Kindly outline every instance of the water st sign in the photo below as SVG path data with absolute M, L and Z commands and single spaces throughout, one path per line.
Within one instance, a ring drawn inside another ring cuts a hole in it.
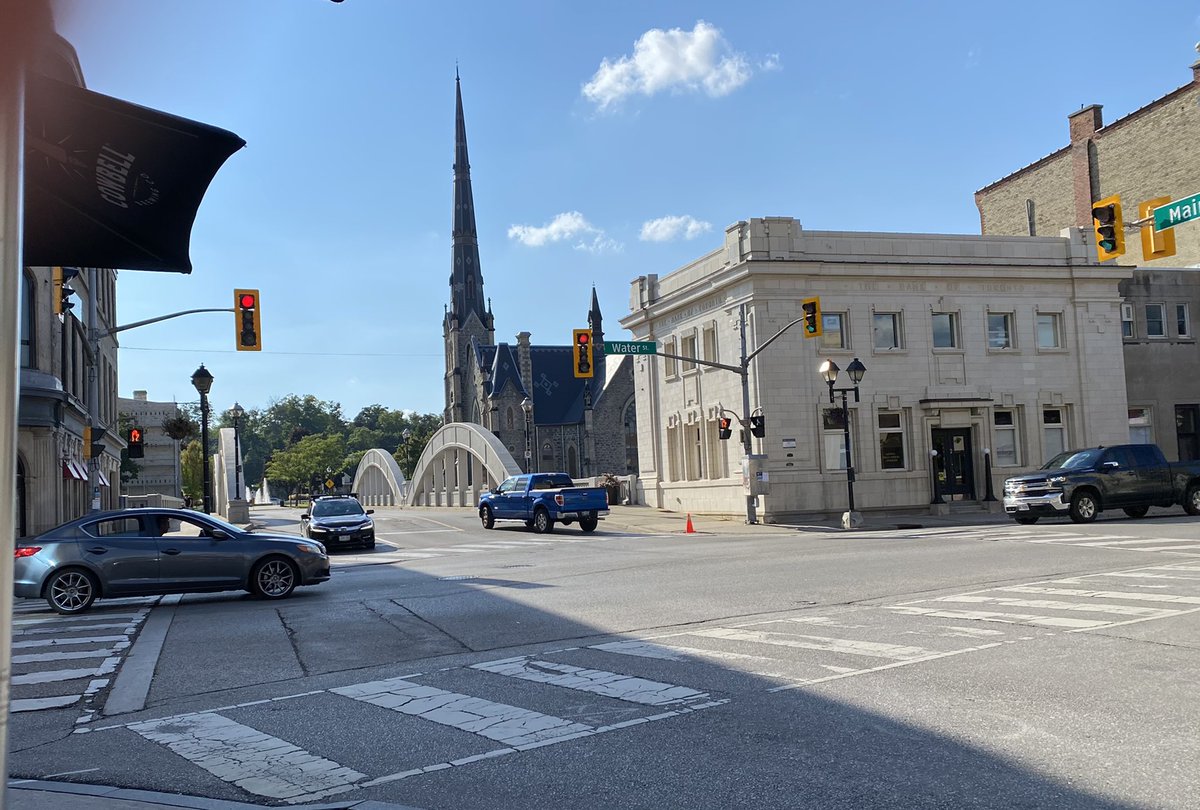
M 604 353 L 609 355 L 632 354 L 655 354 L 657 350 L 657 343 L 654 341 L 604 341 L 603 346 Z
M 1200 218 L 1200 194 L 1196 194 L 1158 207 L 1153 210 L 1154 228 L 1156 232 L 1171 228 L 1178 224 L 1194 219 Z

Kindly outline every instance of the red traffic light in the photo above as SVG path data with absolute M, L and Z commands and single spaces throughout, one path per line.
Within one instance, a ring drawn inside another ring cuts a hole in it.
M 140 443 L 142 439 L 142 434 L 139 428 L 132 428 L 130 431 L 130 443 Z
M 586 344 L 590 341 L 590 336 L 585 332 L 580 332 L 577 336 L 577 342 L 580 344 Z
M 256 304 L 256 296 L 249 294 L 241 294 L 239 301 L 241 308 L 253 308 Z

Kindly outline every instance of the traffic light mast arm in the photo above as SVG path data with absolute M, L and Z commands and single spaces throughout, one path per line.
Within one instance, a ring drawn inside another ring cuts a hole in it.
M 742 374 L 746 373 L 744 367 L 733 366 L 725 364 L 702 360 L 697 358 L 656 351 L 655 355 L 679 360 L 700 365 L 724 369 L 735 373 Z
M 758 347 L 757 349 L 746 356 L 743 362 L 747 364 L 756 356 L 769 346 L 773 342 L 777 339 L 785 332 L 792 327 L 802 322 L 806 319 L 803 316 L 789 323 L 783 327 L 777 332 Z
M 138 327 L 190 314 L 210 312 L 236 312 L 231 308 L 207 308 L 205 309 L 196 309 L 177 312 L 141 321 L 115 327 L 99 332 L 98 337 L 100 338 L 107 337 L 119 332 Z

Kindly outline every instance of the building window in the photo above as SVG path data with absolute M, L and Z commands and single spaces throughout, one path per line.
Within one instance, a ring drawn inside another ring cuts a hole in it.
M 515 413 L 513 407 L 508 407 L 506 410 L 506 426 L 508 430 L 515 430 Z
M 695 334 L 682 337 L 681 344 L 681 350 L 680 354 L 689 358 L 697 358 L 697 343 Z M 691 371 L 696 369 L 696 364 L 687 359 L 682 362 L 682 368 L 684 372 Z
M 1045 460 L 1047 461 L 1065 450 L 1067 445 L 1066 436 L 1066 428 L 1063 409 L 1055 408 L 1045 408 L 1042 412 L 1043 433 Z
M 1191 337 L 1189 308 L 1187 303 L 1177 303 L 1175 307 L 1177 333 L 1178 337 L 1183 338 Z
M 712 362 L 719 362 L 715 325 L 710 325 L 703 328 L 703 359 Z
M 905 456 L 905 446 L 902 414 L 895 412 L 884 412 L 878 414 L 878 423 L 880 462 L 881 469 L 906 469 Z
M 1131 339 L 1136 337 L 1133 306 L 1130 304 L 1121 304 L 1121 313 L 1122 337 L 1126 339 Z
M 1137 444 L 1146 444 L 1154 442 L 1150 408 L 1128 408 L 1128 418 L 1130 443 Z
M 703 450 L 700 423 L 694 423 L 686 426 L 684 431 L 686 445 L 685 452 L 685 467 L 687 480 L 698 480 L 704 478 Z
M 995 444 L 993 461 L 998 466 L 1018 466 L 1020 462 L 1018 451 L 1016 416 L 1013 410 L 997 410 L 993 413 Z
M 846 449 L 843 422 L 843 413 L 841 408 L 825 408 L 822 413 L 824 461 L 826 470 L 846 470 Z
M 544 442 L 541 447 L 541 457 L 543 461 L 550 462 L 554 462 L 554 452 L 552 444 L 549 442 Z
M 1058 349 L 1063 347 L 1062 338 L 1061 317 L 1060 313 L 1040 313 L 1036 315 L 1037 337 L 1037 345 L 1039 349 Z
M 933 345 L 935 349 L 957 348 L 959 344 L 957 336 L 958 330 L 957 313 L 938 313 L 934 312 L 932 316 Z
M 706 431 L 706 435 L 708 455 L 708 478 L 713 479 L 727 478 L 727 460 L 724 447 L 728 443 L 719 439 L 719 419 L 708 420 Z
M 822 327 L 821 346 L 825 349 L 843 349 L 848 347 L 848 337 L 845 330 L 846 320 L 846 313 L 822 313 Z
M 1176 419 L 1178 454 L 1178 460 L 1182 462 L 1200 459 L 1200 406 L 1193 404 L 1177 405 L 1175 409 Z
M 577 459 L 577 452 L 574 445 L 569 445 L 567 451 L 568 473 L 571 478 L 574 479 L 579 477 L 579 469 Z
M 1035 202 L 1031 199 L 1027 199 L 1026 204 L 1027 224 L 1029 236 L 1036 236 Z
M 625 442 L 625 455 L 626 473 L 633 474 L 638 473 L 638 455 L 636 409 L 636 402 L 631 400 L 625 409 L 623 423 Z
M 21 277 L 20 306 L 20 366 L 25 368 L 34 366 L 33 338 L 36 333 L 35 326 L 36 315 L 34 285 L 33 281 L 27 272 L 22 272 Z
M 1164 305 L 1160 303 L 1145 304 L 1146 332 L 1147 337 L 1166 337 L 1165 323 Z
M 678 367 L 676 359 L 672 357 L 665 357 L 665 376 L 668 378 L 676 377 L 678 373 Z M 676 349 L 676 342 L 674 338 L 665 341 L 663 352 L 666 354 L 677 354 Z
M 989 349 L 1013 349 L 1012 318 L 1012 313 L 989 313 L 987 317 L 987 336 Z
M 874 313 L 873 318 L 873 345 L 876 350 L 890 350 L 902 348 L 901 335 L 901 321 L 899 313 Z

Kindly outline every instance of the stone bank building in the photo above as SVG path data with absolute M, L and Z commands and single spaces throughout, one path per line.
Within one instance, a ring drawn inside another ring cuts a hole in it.
M 1129 441 L 1119 282 L 1129 270 L 1097 264 L 1089 233 L 1077 228 L 1060 237 L 961 236 L 805 231 L 795 218 L 758 218 L 733 224 L 718 249 L 664 276 L 645 275 L 632 282 L 630 314 L 620 321 L 639 340 L 654 340 L 664 352 L 737 366 L 741 358 L 737 318 L 745 304 L 748 354 L 801 314 L 801 299 L 819 296 L 824 335 L 808 339 L 794 326 L 749 364 L 750 406 L 765 414 L 765 437 L 753 439 L 753 453 L 763 455 L 769 491 L 757 501 L 763 521 L 776 522 L 803 514 L 843 512 L 847 501 L 841 398 L 834 406 L 817 367 L 828 357 L 844 370 L 857 357 L 866 367 L 858 401 L 848 404 L 857 509 L 928 508 L 936 479 L 942 497 L 973 502 L 988 497 L 987 466 L 997 498 L 1004 477 L 1039 465 L 1065 448 Z M 726 370 L 659 356 L 633 357 L 641 495 L 647 504 L 680 511 L 744 514 L 746 502 L 737 429 L 730 440 L 719 439 L 718 420 L 723 410 L 741 414 L 741 377 Z

